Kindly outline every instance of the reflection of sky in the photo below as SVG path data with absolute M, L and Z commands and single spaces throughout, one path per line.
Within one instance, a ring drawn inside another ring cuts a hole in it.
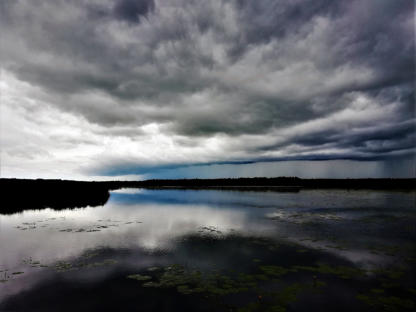
M 332 218 L 334 215 L 349 219 L 372 212 L 388 213 L 392 211 L 404 211 L 415 210 L 414 193 L 374 192 L 358 191 L 329 191 L 319 190 L 294 193 L 220 191 L 212 190 L 122 190 L 112 193 L 109 201 L 103 207 L 91 207 L 57 211 L 49 209 L 25 211 L 14 215 L 0 215 L 0 270 L 7 268 L 13 271 L 27 270 L 22 263 L 22 259 L 32 258 L 46 264 L 51 264 L 58 260 L 69 260 L 78 257 L 86 250 L 103 246 L 117 249 L 174 250 L 178 239 L 189 234 L 200 235 L 204 227 L 214 227 L 225 235 L 232 233 L 273 237 L 286 236 L 289 241 L 313 248 L 321 248 L 327 243 L 323 241 L 318 242 L 302 241 L 302 237 L 311 236 L 299 225 L 294 232 L 292 227 L 286 227 L 284 222 L 288 222 L 292 213 L 304 212 L 304 222 L 311 218 L 318 218 L 320 222 L 328 223 L 335 222 Z M 360 249 L 347 251 L 335 250 L 328 251 L 355 262 L 376 261 L 376 257 Z M 100 226 L 108 226 L 96 232 L 74 232 L 81 229 L 85 230 L 96 229 Z M 29 229 L 30 225 L 22 224 L 35 222 L 36 229 Z M 26 227 L 28 230 L 19 230 L 16 226 Z M 280 223 L 271 219 L 278 216 Z M 26 271 L 24 279 L 32 273 Z M 0 285 L 0 287 L 9 287 L 8 292 L 12 286 Z M 73 232 L 62 232 L 69 229 Z
M 358 208 L 382 212 L 393 209 L 414 209 L 414 193 L 369 192 L 361 191 L 302 191 L 298 193 L 257 192 L 170 190 L 157 191 L 151 190 L 123 190 L 112 193 L 110 200 L 105 206 L 101 207 L 56 211 L 49 209 L 34 211 L 26 211 L 15 215 L 0 216 L 0 246 L 2 251 L 0 255 L 0 265 L 13 266 L 23 258 L 31 256 L 40 260 L 47 261 L 75 256 L 85 249 L 101 245 L 113 247 L 172 248 L 176 238 L 192 233 L 198 233 L 201 227 L 213 226 L 226 233 L 232 229 L 241 233 L 263 233 L 277 227 L 266 218 L 283 211 L 288 213 L 298 211 L 323 214 L 336 212 L 344 217 L 354 216 Z M 97 232 L 68 233 L 59 231 L 67 229 L 77 230 L 93 228 L 100 225 L 115 225 Z M 38 222 L 35 229 L 21 230 L 14 228 L 25 223 Z M 55 217 L 56 220 L 37 222 Z
M 137 189 L 125 189 L 112 192 L 109 203 L 115 202 L 125 204 L 151 203 L 164 204 L 172 203 L 185 205 L 196 204 L 208 204 L 213 207 L 226 207 L 236 209 L 242 209 L 251 207 L 272 208 L 290 208 L 313 209 L 314 212 L 318 209 L 369 208 L 386 209 L 393 208 L 395 209 L 414 208 L 415 198 L 414 193 L 407 193 L 359 190 L 361 191 L 335 190 L 303 190 L 298 193 L 284 192 L 247 192 L 233 191 L 203 190 L 178 190 L 172 189 L 160 191 Z M 258 211 L 250 209 L 249 212 L 258 214 Z
M 170 248 L 175 238 L 192 233 L 197 233 L 200 228 L 206 226 L 214 226 L 218 229 L 226 232 L 232 229 L 239 231 L 260 232 L 270 227 L 260 220 L 249 220 L 244 210 L 217 208 L 205 205 L 154 204 L 150 203 L 123 205 L 113 201 L 104 207 L 57 211 L 52 210 L 34 211 L 28 211 L 21 214 L 10 216 L 2 216 L 0 244 L 2 251 L 0 258 L 0 264 L 8 267 L 13 266 L 22 259 L 30 256 L 39 260 L 48 262 L 52 259 L 63 259 L 76 256 L 86 249 L 98 246 L 106 246 L 114 248 Z M 38 223 L 36 229 L 22 231 L 13 227 L 23 224 L 44 220 L 49 218 L 56 218 L 56 220 L 50 220 Z M 94 228 L 101 225 L 114 225 L 97 232 L 82 232 L 78 233 L 60 232 L 62 230 L 68 229 L 77 230 Z M 49 224 L 46 228 L 38 227 L 45 224 Z
M 36 273 L 39 269 L 32 270 L 22 263 L 23 259 L 31 258 L 44 264 L 52 264 L 57 261 L 68 261 L 78 257 L 87 250 L 103 247 L 113 248 L 158 250 L 163 249 L 173 250 L 178 238 L 190 234 L 199 234 L 203 227 L 214 227 L 224 234 L 235 231 L 260 235 L 272 230 L 272 224 L 261 218 L 253 218 L 253 214 L 246 208 L 228 207 L 204 204 L 203 200 L 198 203 L 186 201 L 164 199 L 163 191 L 145 192 L 144 196 L 140 197 L 141 192 L 121 191 L 112 194 L 111 200 L 104 207 L 90 207 L 57 211 L 49 209 L 25 211 L 14 215 L 0 215 L 0 271 L 7 268 L 11 271 L 22 271 L 26 273 L 16 283 L 8 282 L 0 286 L 5 289 L 3 295 L 19 292 L 44 278 Z M 103 225 L 108 227 L 96 232 L 74 232 L 80 229 L 95 229 Z M 17 225 L 28 229 L 24 230 L 16 228 Z M 33 222 L 36 226 L 35 230 L 30 228 Z M 73 232 L 61 232 L 71 228 Z M 184 194 L 174 192 L 175 196 Z

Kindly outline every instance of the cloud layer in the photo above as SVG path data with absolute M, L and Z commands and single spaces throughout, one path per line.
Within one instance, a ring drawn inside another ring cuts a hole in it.
M 336 159 L 363 160 L 386 160 L 415 156 L 415 71 L 414 2 L 405 0 L 392 1 L 266 0 L 259 1 L 127 0 L 18 0 L 3 0 L 0 5 L 0 26 L 2 30 L 0 50 L 1 78 L 1 146 L 3 175 L 34 175 L 61 176 L 64 170 L 80 176 L 91 175 L 145 173 L 147 168 L 180 166 L 192 164 L 250 163 L 258 161 Z

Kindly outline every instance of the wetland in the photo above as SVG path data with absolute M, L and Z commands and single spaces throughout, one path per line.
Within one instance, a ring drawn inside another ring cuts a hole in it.
M 139 189 L 130 188 L 110 191 L 108 200 L 92 206 L 52 209 L 27 209 L 14 213 L 0 214 L 0 311 L 97 311 L 110 310 L 137 311 L 406 311 L 416 310 L 416 246 L 416 212 L 414 191 L 318 189 L 305 189 L 295 192 L 279 192 L 267 190 Z

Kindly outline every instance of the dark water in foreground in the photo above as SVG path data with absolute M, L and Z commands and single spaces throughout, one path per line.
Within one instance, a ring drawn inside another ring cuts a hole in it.
M 26 211 L 11 215 L 0 215 L 0 311 L 313 311 L 411 311 L 416 309 L 416 209 L 414 192 L 311 190 L 294 193 L 199 190 L 122 190 L 112 193 L 109 201 L 103 206 L 55 211 L 50 209 Z

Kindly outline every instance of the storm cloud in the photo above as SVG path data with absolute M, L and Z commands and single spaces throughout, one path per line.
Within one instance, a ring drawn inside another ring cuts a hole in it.
M 80 176 L 143 174 L 156 168 L 178 168 L 194 165 L 240 164 L 258 162 L 305 160 L 344 160 L 375 161 L 414 160 L 416 139 L 414 2 L 406 0 L 389 1 L 271 0 L 252 1 L 246 0 L 201 1 L 191 0 L 3 0 L 0 4 L 1 43 L 0 48 L 1 84 L 1 135 L 2 175 L 21 176 L 43 172 L 49 177 L 61 176 L 63 168 Z

